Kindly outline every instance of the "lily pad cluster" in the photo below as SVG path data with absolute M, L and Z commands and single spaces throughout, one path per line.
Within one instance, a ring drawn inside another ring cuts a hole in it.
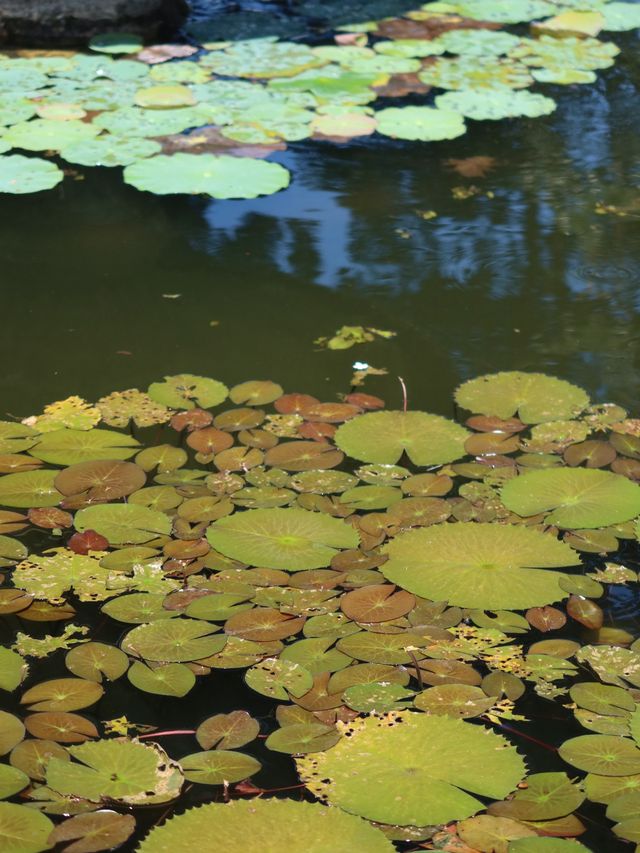
M 412 842 L 442 849 L 513 853 L 593 850 L 582 813 L 588 800 L 615 836 L 636 843 L 640 767 L 640 639 L 608 622 L 609 603 L 636 586 L 640 509 L 640 422 L 617 405 L 592 403 L 584 390 L 555 376 L 511 371 L 469 379 L 455 391 L 457 420 L 422 411 L 388 410 L 381 398 L 355 389 L 326 402 L 267 380 L 249 380 L 229 388 L 219 379 L 184 373 L 88 401 L 73 395 L 21 420 L 0 422 L 0 613 L 12 635 L 0 652 L 0 685 L 8 710 L 0 712 L 0 829 L 15 853 L 36 853 L 62 844 L 75 851 L 108 850 L 124 843 L 143 852 L 205 850 L 390 851 Z M 183 702 L 184 729 L 163 731 L 145 719 L 109 718 L 118 685 L 161 703 Z M 526 731 L 538 714 L 563 719 L 568 734 L 545 773 L 531 769 L 535 748 Z M 221 707 L 215 685 L 223 675 L 269 710 L 257 717 L 244 708 Z M 305 800 L 271 798 L 275 755 L 295 773 Z M 208 713 L 199 717 L 194 696 L 208 684 Z M 159 807 L 158 822 L 145 836 L 141 815 Z
M 110 32 L 91 40 L 88 52 L 56 54 L 34 51 L 0 56 L 0 192 L 19 194 L 52 189 L 63 180 L 62 160 L 76 167 L 123 167 L 123 181 L 139 190 L 160 194 L 194 194 L 223 199 L 274 194 L 290 185 L 290 172 L 278 162 L 264 162 L 264 158 L 296 141 L 312 139 L 341 143 L 374 135 L 401 140 L 430 142 L 457 138 L 467 131 L 466 121 L 545 116 L 557 109 L 552 97 L 530 89 L 537 84 L 565 85 L 595 82 L 597 71 L 611 66 L 620 50 L 613 42 L 597 39 L 598 34 L 640 28 L 637 4 L 602 0 L 468 0 L 456 3 L 431 2 L 400 17 L 352 24 L 331 43 L 281 41 L 274 37 L 144 47 L 136 36 Z M 374 102 L 381 97 L 398 98 L 414 94 L 412 105 L 391 105 L 375 110 Z M 528 36 L 521 24 L 530 24 Z

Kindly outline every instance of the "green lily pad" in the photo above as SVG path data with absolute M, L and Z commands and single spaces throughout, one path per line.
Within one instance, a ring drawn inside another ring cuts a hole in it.
M 72 841 L 65 849 L 77 853 L 88 853 L 95 850 L 108 850 L 119 847 L 131 836 L 135 829 L 136 825 L 135 819 L 132 815 L 120 814 L 114 811 L 103 810 L 90 814 L 79 814 L 67 819 L 62 823 L 57 825 L 50 838 L 53 843 L 58 844 Z
M 32 456 L 48 463 L 65 466 L 87 461 L 105 459 L 114 460 L 118 459 L 125 460 L 134 455 L 140 443 L 131 436 L 100 428 L 88 429 L 90 430 L 66 429 L 58 429 L 44 434 L 38 444 L 29 451 Z
M 523 39 L 519 45 L 510 51 L 510 56 L 529 66 L 538 66 L 550 69 L 564 69 L 568 68 L 586 71 L 607 68 L 614 64 L 615 58 L 621 51 L 613 42 L 602 42 L 594 38 L 558 37 L 544 35 L 536 39 Z
M 150 110 L 135 106 L 124 106 L 104 112 L 95 118 L 92 124 L 115 135 L 128 138 L 139 137 L 154 137 L 180 133 L 190 128 L 202 127 L 216 121 L 218 114 L 215 107 L 205 104 L 200 104 L 190 107 L 168 108 L 161 110 Z
M 48 840 L 49 836 L 54 828 L 53 823 L 44 815 L 34 809 L 19 805 L 2 802 L 0 806 L 0 832 L 5 853 L 37 853 L 50 849 L 51 845 Z
M 497 56 L 508 53 L 520 43 L 521 39 L 517 36 L 501 30 L 475 29 L 452 29 L 439 36 L 435 43 L 448 53 L 482 57 Z
M 265 745 L 271 750 L 288 754 L 301 754 L 321 752 L 331 748 L 339 741 L 340 735 L 334 727 L 323 725 L 319 723 L 295 723 L 273 731 L 266 740 Z
M 179 759 L 186 779 L 191 782 L 208 785 L 219 785 L 241 781 L 260 771 L 261 765 L 257 759 L 239 752 L 218 749 L 210 751 L 205 751 L 191 754 Z
M 37 192 L 53 188 L 62 181 L 64 177 L 63 173 L 55 164 L 39 158 L 27 157 L 20 155 L 0 155 L 0 192 L 15 194 L 21 194 Z M 12 145 L 9 140 L 2 138 L 2 143 L 8 146 L 3 150 L 8 150 Z
M 258 736 L 260 729 L 260 724 L 245 711 L 236 711 L 226 714 L 217 714 L 201 723 L 196 731 L 196 738 L 202 749 L 208 750 L 214 747 L 218 749 L 234 749 L 243 746 L 252 741 Z
M 456 403 L 472 412 L 507 419 L 517 413 L 520 419 L 526 423 L 539 423 L 558 420 L 568 420 L 578 415 L 589 403 L 588 395 L 581 389 L 567 382 L 544 374 L 513 371 L 482 376 L 465 382 L 455 392 Z
M 246 801 L 237 800 L 227 804 L 211 803 L 198 808 L 192 808 L 154 828 L 140 844 L 138 853 L 159 853 L 170 850 L 174 853 L 187 853 L 202 846 L 202 838 L 215 838 L 221 850 L 243 849 L 243 853 L 325 853 L 353 853 L 360 850 L 369 853 L 393 853 L 394 847 L 379 830 L 360 818 L 337 809 L 328 809 L 320 804 L 287 800 L 254 798 Z
M 604 776 L 622 776 L 640 773 L 640 750 L 632 740 L 616 736 L 596 735 L 584 735 L 567 740 L 560 746 L 559 753 L 563 760 L 575 767 L 588 772 Z
M 16 588 L 24 590 L 36 598 L 59 604 L 64 602 L 64 592 L 72 590 L 83 601 L 103 600 L 114 594 L 106 589 L 108 571 L 101 567 L 98 559 L 89 555 L 79 555 L 61 548 L 53 555 L 38 556 L 32 555 L 30 559 L 19 564 L 14 570 L 12 576 L 13 583 Z
M 559 584 L 560 572 L 550 570 L 579 563 L 579 557 L 570 547 L 553 536 L 522 526 L 469 522 L 445 524 L 403 532 L 383 548 L 389 559 L 380 569 L 387 579 L 420 596 L 435 601 L 446 601 L 450 604 L 487 610 L 506 609 L 522 609 L 548 604 L 568 597 Z
M 21 704 L 29 705 L 29 711 L 71 711 L 88 707 L 96 703 L 104 695 L 104 690 L 99 684 L 80 678 L 59 678 L 40 682 L 25 692 L 20 699 Z
M 527 787 L 516 791 L 514 798 L 509 801 L 509 809 L 508 816 L 519 820 L 534 821 L 549 820 L 565 816 L 578 808 L 585 799 L 585 795 L 580 786 L 571 781 L 566 773 L 554 772 L 532 774 L 527 777 Z
M 421 412 L 384 411 L 368 413 L 357 417 L 341 425 L 334 436 L 338 447 L 351 457 L 361 461 L 388 464 L 396 464 L 405 451 L 415 465 L 424 466 L 441 464 L 454 461 L 465 455 L 464 444 L 469 435 L 465 429 L 454 422 L 442 417 Z
M 151 399 L 156 402 L 171 408 L 182 409 L 192 409 L 197 406 L 201 408 L 212 408 L 225 400 L 228 393 L 228 388 L 216 380 L 189 374 L 180 374 L 175 376 L 165 377 L 163 382 L 156 382 L 149 385 L 148 393 Z
M 288 701 L 290 695 L 300 697 L 309 691 L 313 685 L 313 676 L 305 667 L 293 661 L 287 661 L 274 658 L 267 658 L 248 669 L 245 676 L 246 683 L 255 691 L 269 697 Z
M 59 121 L 39 118 L 15 124 L 6 130 L 2 138 L 14 147 L 32 151 L 59 150 L 68 145 L 97 136 L 99 128 L 90 123 L 84 122 L 79 120 Z
M 101 740 L 68 747 L 69 752 L 75 761 L 69 762 L 53 757 L 46 766 L 46 785 L 61 794 L 83 798 L 98 802 L 108 798 L 128 803 L 162 801 L 172 798 L 180 791 L 182 775 L 159 747 L 120 740 Z
M 27 120 L 36 114 L 36 106 L 33 102 L 16 94 L 14 95 L 3 95 L 0 99 L 0 125 L 7 126 Z
M 47 470 L 37 470 L 13 473 L 0 477 L 0 505 L 22 508 L 33 507 L 48 507 L 57 505 L 64 497 L 55 487 L 54 482 L 58 472 Z
M 381 717 L 372 716 L 355 720 L 349 724 L 350 736 L 343 738 L 331 750 L 295 760 L 299 774 L 311 792 L 348 811 L 383 823 L 420 826 L 464 819 L 485 807 L 472 794 L 501 799 L 515 788 L 525 772 L 524 763 L 514 748 L 502 737 L 487 729 L 444 716 L 431 716 L 402 710 Z M 356 772 L 366 765 L 366 774 Z
M 457 13 L 473 19 L 505 24 L 516 24 L 554 15 L 558 10 L 554 3 L 543 0 L 462 0 L 454 4 Z
M 191 669 L 180 663 L 172 663 L 153 668 L 147 666 L 139 662 L 134 662 L 128 671 L 127 676 L 130 682 L 139 689 L 153 694 L 177 697 L 183 697 L 195 686 L 196 678 Z
M 151 86 L 139 89 L 136 93 L 135 98 L 135 104 L 146 109 L 164 109 L 188 106 L 192 106 L 196 104 L 197 100 L 191 89 L 187 86 L 178 83 L 176 84 L 170 84 Z
M 341 520 L 322 514 L 296 508 L 274 508 L 250 510 L 221 518 L 212 524 L 207 531 L 207 538 L 212 547 L 226 556 L 254 566 L 295 571 L 324 567 L 328 565 L 339 549 L 357 547 L 358 536 L 355 530 Z
M 70 671 L 78 677 L 99 683 L 105 678 L 110 681 L 116 680 L 127 671 L 129 664 L 127 656 L 117 647 L 98 642 L 91 641 L 77 646 L 69 651 L 65 658 L 65 664 Z
M 158 154 L 161 150 L 161 145 L 153 140 L 142 138 L 125 138 L 103 133 L 99 138 L 83 140 L 63 147 L 60 152 L 61 157 L 69 162 L 87 166 L 104 166 L 109 167 L 126 166 L 145 158 Z
M 89 43 L 89 48 L 97 52 L 112 54 L 129 54 L 136 53 L 142 49 L 143 43 L 140 37 L 134 34 L 123 32 L 109 32 L 93 36 Z
M 342 697 L 345 704 L 352 709 L 361 713 L 383 713 L 408 707 L 412 705 L 415 694 L 399 684 L 389 683 L 373 683 L 354 684 L 345 690 Z
M 443 684 L 428 688 L 417 695 L 415 699 L 415 707 L 431 714 L 442 715 L 464 719 L 478 716 L 486 712 L 496 702 L 496 697 L 488 697 L 484 691 L 478 687 L 461 684 Z
M 439 109 L 456 112 L 466 117 L 476 120 L 498 120 L 510 117 L 525 117 L 534 118 L 552 113 L 556 108 L 556 102 L 545 96 L 524 91 L 517 91 L 497 89 L 493 90 L 480 90 L 468 89 L 444 94 L 439 96 L 435 99 L 436 105 Z
M 10 649 L 0 647 L 0 690 L 4 690 L 13 691 L 23 682 L 28 670 L 28 668 L 23 657 Z
M 125 623 L 142 624 L 154 621 L 158 619 L 169 619 L 178 616 L 177 612 L 164 609 L 162 605 L 165 597 L 165 593 L 159 594 L 141 592 L 127 595 L 121 595 L 107 602 L 101 609 L 112 618 Z
M 603 5 L 600 10 L 604 17 L 604 25 L 603 29 L 607 31 L 625 31 L 635 29 L 640 26 L 640 10 L 636 4 L 631 2 L 611 2 Z
M 0 799 L 4 799 L 13 796 L 21 791 L 29 785 L 30 781 L 29 777 L 22 771 L 9 765 L 4 764 L 0 764 Z
M 220 75 L 234 77 L 265 78 L 293 76 L 304 70 L 325 64 L 327 60 L 318 56 L 306 45 L 287 42 L 276 42 L 271 39 L 254 39 L 232 43 L 224 49 L 208 53 L 201 60 L 201 64 Z
M 447 90 L 502 91 L 526 88 L 534 82 L 528 68 L 515 60 L 493 56 L 475 56 L 441 58 L 421 71 L 418 75 L 420 81 L 428 85 Z
M 125 652 L 147 660 L 170 663 L 187 662 L 210 656 L 221 651 L 226 641 L 226 636 L 214 636 L 214 632 L 218 629 L 206 622 L 190 619 L 158 620 L 150 624 L 143 624 L 129 631 L 122 641 L 122 647 Z
M 462 135 L 467 131 L 464 121 L 459 113 L 443 109 L 428 107 L 418 107 L 410 106 L 400 108 L 392 107 L 377 111 L 375 115 L 377 122 L 377 132 L 394 138 L 425 141 L 434 141 L 455 138 Z
M 502 501 L 507 508 L 524 517 L 550 511 L 546 518 L 548 524 L 569 528 L 598 528 L 624 522 L 634 518 L 640 514 L 640 486 L 621 475 L 597 469 L 575 468 L 555 468 L 527 472 L 519 477 L 514 478 L 503 487 L 501 494 Z
M 176 153 L 168 156 L 162 155 L 137 162 L 125 168 L 124 181 L 138 189 L 160 194 L 205 194 L 215 198 L 255 198 L 262 195 L 271 195 L 289 186 L 289 172 L 281 165 L 260 160 L 233 157 L 226 155 Z
M 5 711 L 0 711 L 0 755 L 4 755 L 12 751 L 17 745 L 23 741 L 25 734 L 25 727 L 21 720 L 17 717 Z
M 105 504 L 85 507 L 77 512 L 74 523 L 77 531 L 93 530 L 105 537 L 111 545 L 130 544 L 142 544 L 151 540 L 160 534 L 169 534 L 171 530 L 171 519 L 165 513 L 135 504 Z

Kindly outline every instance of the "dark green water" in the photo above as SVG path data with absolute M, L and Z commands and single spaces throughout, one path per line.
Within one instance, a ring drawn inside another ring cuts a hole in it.
M 640 116 L 634 108 L 640 76 L 634 33 L 617 39 L 624 50 L 615 67 L 601 73 L 593 86 L 547 87 L 559 103 L 556 114 L 543 119 L 476 123 L 459 141 L 425 144 L 376 140 L 340 145 L 304 141 L 273 157 L 292 170 L 292 187 L 274 196 L 253 201 L 217 201 L 194 197 L 156 197 L 123 185 L 119 174 L 91 168 L 47 194 L 0 198 L 3 329 L 2 414 L 26 415 L 74 392 L 91 399 L 115 389 L 146 385 L 161 375 L 186 371 L 219 377 L 229 383 L 258 376 L 276 379 L 288 390 L 303 390 L 330 400 L 347 389 L 354 359 L 389 369 L 389 377 L 370 379 L 364 389 L 398 401 L 397 373 L 407 379 L 412 403 L 449 414 L 452 387 L 467 377 L 499 369 L 542 370 L 579 383 L 597 398 L 636 407 L 640 354 L 639 242 Z M 312 342 L 345 324 L 368 324 L 397 331 L 397 338 L 340 352 L 317 351 Z M 496 157 L 496 169 L 484 179 L 465 179 L 448 169 L 443 161 L 475 155 Z M 451 188 L 472 184 L 495 195 L 454 200 Z M 631 211 L 626 217 L 594 212 L 598 201 Z M 439 217 L 425 222 L 418 210 L 435 210 Z

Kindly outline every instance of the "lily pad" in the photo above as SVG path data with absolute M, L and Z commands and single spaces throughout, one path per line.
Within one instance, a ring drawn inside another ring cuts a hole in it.
M 435 100 L 437 107 L 442 110 L 457 112 L 466 117 L 476 120 L 499 120 L 510 117 L 522 117 L 535 118 L 552 113 L 556 108 L 556 102 L 552 99 L 543 95 L 526 91 L 515 91 L 508 89 L 485 90 L 464 89 L 438 96 Z
M 214 747 L 218 749 L 234 749 L 243 746 L 252 741 L 258 736 L 260 729 L 260 724 L 245 711 L 235 711 L 227 714 L 218 714 L 209 718 L 199 725 L 196 731 L 196 738 L 203 749 L 208 750 Z
M 29 451 L 31 455 L 48 463 L 67 466 L 81 462 L 104 459 L 117 460 L 127 459 L 134 455 L 140 443 L 132 437 L 110 430 L 97 428 L 89 430 L 60 429 L 45 433 L 37 445 Z
M 377 132 L 394 138 L 425 141 L 436 141 L 446 139 L 452 139 L 462 135 L 466 132 L 466 127 L 460 113 L 449 110 L 430 107 L 418 107 L 410 106 L 401 108 L 391 107 L 377 111 L 375 115 L 377 122 Z
M 290 176 L 288 170 L 279 164 L 245 158 L 239 158 L 226 155 L 176 153 L 172 155 L 161 155 L 145 159 L 126 167 L 124 173 L 124 181 L 137 189 L 163 195 L 179 193 L 202 194 L 221 199 L 255 198 L 262 195 L 270 195 L 286 188 L 289 184 Z
M 547 604 L 566 598 L 568 594 L 558 585 L 562 574 L 552 569 L 579 564 L 579 557 L 570 547 L 553 536 L 523 526 L 468 522 L 416 529 L 400 534 L 383 549 L 390 559 L 380 569 L 387 579 L 422 597 L 436 601 L 445 601 L 459 606 L 485 609 L 520 609 Z
M 559 749 L 559 753 L 563 760 L 575 767 L 588 772 L 604 776 L 622 776 L 640 773 L 640 750 L 632 740 L 616 736 L 596 735 L 583 735 L 565 741 Z
M 224 555 L 254 566 L 292 571 L 299 571 L 327 566 L 339 549 L 357 547 L 358 535 L 354 529 L 339 519 L 297 508 L 274 508 L 250 510 L 222 518 L 212 524 L 207 531 L 207 538 L 210 544 Z
M 64 174 L 55 164 L 43 159 L 18 155 L 0 155 L 0 192 L 15 194 L 33 193 L 53 188 L 63 180 Z M 11 143 L 7 140 L 2 139 L 2 144 L 6 143 L 10 147 Z
M 191 754 L 179 759 L 186 779 L 191 782 L 208 785 L 221 785 L 241 781 L 260 771 L 261 765 L 257 759 L 239 752 L 218 749 L 210 751 L 205 751 Z
M 55 487 L 54 482 L 58 472 L 47 470 L 37 470 L 8 474 L 0 477 L 0 505 L 23 508 L 32 507 L 49 507 L 57 505 L 64 497 Z
M 71 711 L 81 709 L 95 704 L 104 694 L 104 690 L 99 684 L 80 678 L 59 678 L 41 682 L 25 692 L 21 698 L 20 702 L 29 706 L 29 711 Z
M 46 767 L 46 785 L 60 794 L 84 798 L 98 802 L 108 798 L 130 803 L 149 801 L 167 801 L 180 791 L 181 774 L 159 747 L 121 740 L 103 740 L 67 747 L 74 761 L 70 762 L 53 757 Z
M 3 840 L 3 849 L 8 853 L 37 853 L 50 849 L 49 836 L 55 827 L 48 817 L 33 809 L 20 805 L 2 802 L 0 806 L 0 833 Z
M 257 798 L 245 801 L 237 800 L 227 804 L 211 803 L 198 808 L 192 808 L 154 828 L 140 844 L 138 853 L 159 853 L 170 850 L 174 853 L 187 853 L 202 846 L 202 838 L 216 839 L 214 843 L 220 852 L 235 849 L 242 849 L 244 853 L 316 853 L 353 853 L 358 850 L 374 853 L 393 853 L 394 847 L 379 830 L 360 818 L 338 809 L 328 809 L 320 804 L 286 800 Z
M 108 167 L 127 166 L 144 158 L 159 154 L 162 149 L 160 144 L 153 140 L 142 138 L 126 138 L 108 134 L 104 134 L 96 138 L 84 140 L 63 147 L 60 152 L 61 157 L 69 162 L 87 166 L 104 166 Z
M 578 415 L 590 403 L 587 394 L 580 388 L 557 378 L 538 373 L 526 373 L 516 371 L 486 375 L 467 381 L 456 390 L 455 397 L 456 403 L 472 412 L 506 419 L 518 413 L 521 420 L 526 423 L 539 423 L 558 420 L 568 420 Z
M 171 519 L 165 513 L 135 504 L 107 504 L 86 507 L 78 512 L 75 517 L 75 526 L 78 531 L 92 530 L 104 536 L 112 545 L 129 544 L 142 544 L 151 540 L 160 534 L 169 534 L 171 530 Z
M 100 130 L 96 125 L 79 120 L 59 121 L 38 118 L 15 124 L 6 130 L 3 136 L 4 140 L 14 147 L 32 151 L 59 150 L 68 145 L 97 136 Z
M 546 523 L 568 528 L 598 528 L 624 522 L 634 518 L 640 514 L 640 486 L 621 475 L 597 469 L 575 468 L 554 468 L 527 472 L 519 477 L 514 478 L 503 487 L 501 494 L 502 501 L 507 508 L 521 516 L 530 516 L 547 511 Z
M 349 730 L 349 737 L 344 737 L 331 750 L 295 760 L 299 774 L 311 792 L 348 811 L 383 823 L 420 826 L 464 819 L 485 807 L 473 794 L 501 799 L 515 788 L 525 772 L 524 763 L 516 751 L 502 737 L 487 729 L 444 716 L 431 716 L 402 710 L 380 717 L 373 716 L 358 719 L 340 728 Z M 366 766 L 366 773 L 357 772 Z
M 130 654 L 152 661 L 175 663 L 193 661 L 220 652 L 226 641 L 225 636 L 214 636 L 216 628 L 207 622 L 190 619 L 171 619 L 140 625 L 127 633 L 122 642 L 123 650 Z
M 152 694 L 179 697 L 185 696 L 195 685 L 196 679 L 191 669 L 180 663 L 172 663 L 152 668 L 139 662 L 134 662 L 127 673 L 127 677 L 132 684 L 139 689 Z
M 122 32 L 109 32 L 93 36 L 89 43 L 89 48 L 97 52 L 112 54 L 129 54 L 136 53 L 142 49 L 143 45 L 142 41 L 139 36 L 130 33 Z
M 366 413 L 339 426 L 335 436 L 335 442 L 346 454 L 361 461 L 388 464 L 396 464 L 405 451 L 413 463 L 420 466 L 435 465 L 454 461 L 465 455 L 464 444 L 469 435 L 465 429 L 454 422 L 440 416 L 419 412 L 386 411 Z
M 152 383 L 148 390 L 149 397 L 154 401 L 171 408 L 182 409 L 192 409 L 197 406 L 201 408 L 212 408 L 225 400 L 228 393 L 228 388 L 216 380 L 189 374 L 181 374 L 174 376 L 165 377 L 163 382 Z
M 56 475 L 55 486 L 63 495 L 83 495 L 89 501 L 107 501 L 125 497 L 144 486 L 146 482 L 145 472 L 136 464 L 118 460 L 95 460 L 73 464 Z
M 68 818 L 62 823 L 57 825 L 49 839 L 56 844 L 71 842 L 73 843 L 64 848 L 69 853 L 93 853 L 93 851 L 109 850 L 120 846 L 133 834 L 136 824 L 135 819 L 132 815 L 122 814 L 108 810 L 103 810 L 88 814 L 81 814 Z

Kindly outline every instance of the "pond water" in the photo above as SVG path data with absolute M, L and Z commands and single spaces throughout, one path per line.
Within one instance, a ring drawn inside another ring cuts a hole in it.
M 390 408 L 401 408 L 400 375 L 407 385 L 410 407 L 453 417 L 452 389 L 471 377 L 503 370 L 541 371 L 582 386 L 594 400 L 616 402 L 637 415 L 640 386 L 640 257 L 638 253 L 640 139 L 638 34 L 615 34 L 622 51 L 614 67 L 600 72 L 594 85 L 546 87 L 559 109 L 545 118 L 470 123 L 462 138 L 431 144 L 375 139 L 340 144 L 313 141 L 292 143 L 269 158 L 292 171 L 291 187 L 270 197 L 238 202 L 137 192 L 108 169 L 88 169 L 37 197 L 0 195 L 4 328 L 0 339 L 2 418 L 24 417 L 74 393 L 91 401 L 116 389 L 144 387 L 163 376 L 182 372 L 217 377 L 229 385 L 257 376 L 328 401 L 349 390 L 355 360 L 389 371 L 367 379 L 363 390 L 384 398 Z M 322 39 L 331 3 L 303 3 L 292 16 L 263 3 L 222 4 L 200 0 L 190 23 L 210 26 L 223 38 L 265 34 Z M 140 692 L 122 678 L 100 704 L 100 720 L 121 716 L 170 729 L 184 727 L 185 701 Z M 188 699 L 190 719 L 247 707 L 258 719 L 271 714 L 273 702 L 247 689 L 238 675 L 215 671 L 214 679 L 201 679 Z M 582 731 L 567 713 L 556 716 L 536 696 L 517 709 L 536 718 L 526 736 L 544 740 L 546 747 L 519 741 L 534 772 L 559 769 L 554 747 Z M 344 325 L 363 325 L 397 332 L 395 338 L 330 352 L 313 343 Z M 619 586 L 604 605 L 607 621 L 638 635 L 638 591 Z M 298 783 L 289 757 L 253 746 L 264 770 L 251 781 L 270 788 Z M 595 851 L 629 850 L 628 844 L 612 838 L 600 805 L 579 810 L 588 828 L 583 841 Z M 413 4 L 360 2 L 341 9 L 342 20 L 396 12 Z M 491 158 L 493 165 L 485 176 L 461 177 L 447 161 L 478 156 Z M 124 625 L 85 613 L 83 622 L 98 626 L 91 639 L 118 644 Z M 38 664 L 39 679 L 68 675 L 61 660 Z M 139 817 L 139 833 L 162 818 L 164 806 Z M 190 738 L 173 738 L 172 756 L 194 749 Z M 189 803 L 211 800 L 210 791 L 197 787 L 185 796 Z M 625 564 L 639 569 L 636 545 L 625 544 Z M 46 544 L 43 534 L 29 534 L 33 551 Z
M 289 150 L 271 156 L 292 170 L 292 186 L 274 196 L 250 201 L 222 201 L 180 196 L 158 197 L 129 188 L 110 170 L 82 169 L 82 176 L 36 198 L 1 195 L 3 300 L 8 322 L 0 343 L 5 372 L 0 380 L 5 409 L 21 417 L 72 391 L 89 398 L 123 387 L 143 387 L 156 377 L 181 371 L 221 375 L 230 383 L 261 371 L 289 388 L 330 396 L 347 387 L 354 358 L 388 369 L 390 377 L 370 380 L 369 391 L 398 401 L 396 374 L 406 378 L 413 404 L 449 415 L 451 389 L 467 377 L 500 369 L 541 370 L 577 382 L 597 397 L 633 407 L 638 397 L 640 342 L 637 184 L 640 176 L 640 117 L 634 109 L 640 78 L 636 33 L 615 36 L 623 51 L 615 66 L 599 73 L 596 85 L 548 87 L 559 106 L 553 116 L 473 123 L 462 138 L 434 144 L 372 140 L 341 145 L 315 142 L 289 143 Z M 347 323 L 396 330 L 397 338 L 341 352 L 317 351 L 312 342 Z M 496 158 L 496 168 L 484 178 L 464 179 L 447 168 L 445 160 L 480 155 Z M 452 188 L 472 184 L 481 190 L 478 196 L 457 200 Z M 596 213 L 598 203 L 619 207 L 628 216 Z M 438 218 L 423 220 L 419 211 L 436 211 Z

